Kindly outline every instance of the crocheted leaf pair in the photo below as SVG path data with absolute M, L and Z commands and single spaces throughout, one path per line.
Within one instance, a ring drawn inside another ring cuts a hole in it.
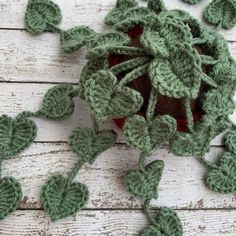
M 203 14 L 204 19 L 208 22 L 219 27 L 222 27 L 226 29 L 230 29 L 234 27 L 236 23 L 236 1 L 234 0 L 212 0 L 212 2 L 208 5 Z M 183 0 L 188 3 L 193 4 L 200 2 L 202 0 Z
M 160 210 L 159 214 L 156 214 L 155 217 L 155 224 L 151 224 L 151 225 L 140 232 L 140 236 L 165 236 L 169 235 L 178 236 L 182 236 L 183 234 L 183 229 L 179 218 L 177 214 L 174 210 L 167 208 L 163 208 L 165 209 Z

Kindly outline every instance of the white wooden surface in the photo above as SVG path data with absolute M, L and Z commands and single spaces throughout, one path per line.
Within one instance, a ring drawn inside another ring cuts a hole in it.
M 3 163 L 3 175 L 14 175 L 22 184 L 24 197 L 18 210 L 0 223 L 0 235 L 13 236 L 43 235 L 47 236 L 108 235 L 138 235 L 138 231 L 147 225 L 146 219 L 142 212 L 140 201 L 125 191 L 122 183 L 124 174 L 130 169 L 136 169 L 138 162 L 138 152 L 125 145 L 120 131 L 117 145 L 100 156 L 93 165 L 86 165 L 79 174 L 76 179 L 88 184 L 91 194 L 90 199 L 85 209 L 74 217 L 67 218 L 56 223 L 52 223 L 42 210 L 39 200 L 39 191 L 46 178 L 57 172 L 68 172 L 76 162 L 76 156 L 68 150 L 67 141 L 69 134 L 78 124 L 89 125 L 89 115 L 82 101 L 75 99 L 75 112 L 68 120 L 59 122 L 44 121 L 36 119 L 39 130 L 35 143 L 28 149 L 20 155 Z M 28 34 L 24 29 L 23 19 L 27 0 L 0 0 L 0 114 L 6 113 L 13 116 L 24 110 L 36 111 L 45 92 L 55 84 L 64 82 L 77 83 L 79 79 L 79 75 L 85 62 L 83 50 L 71 55 L 66 55 L 60 52 L 58 36 L 48 33 L 35 37 Z M 236 194 L 222 195 L 212 192 L 205 186 L 203 181 L 206 170 L 196 159 L 192 158 L 177 157 L 169 153 L 168 149 L 162 148 L 149 160 L 160 159 L 165 160 L 165 168 L 160 185 L 159 199 L 151 202 L 154 209 L 164 206 L 173 207 L 177 209 L 183 223 L 185 236 L 207 236 L 236 235 Z M 103 23 L 103 19 L 106 14 L 115 4 L 115 0 L 58 0 L 57 3 L 61 6 L 64 18 L 61 26 L 65 28 L 85 24 L 98 31 L 106 29 Z M 195 16 L 200 19 L 202 10 L 210 1 L 206 0 L 195 6 L 189 6 L 178 0 L 164 0 L 169 8 L 179 8 L 187 10 Z M 229 49 L 236 60 L 236 28 L 230 31 L 221 31 L 229 42 Z M 220 135 L 212 143 L 211 151 L 208 156 L 209 159 L 214 159 L 222 152 Z M 111 122 L 106 122 L 103 127 L 110 128 L 115 128 Z M 231 118 L 236 121 L 235 113 Z

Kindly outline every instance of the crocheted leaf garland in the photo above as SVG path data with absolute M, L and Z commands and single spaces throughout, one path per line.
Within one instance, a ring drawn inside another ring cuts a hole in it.
M 30 120 L 18 118 L 14 119 L 6 115 L 2 115 L 0 118 L 0 148 L 1 152 L 0 153 L 0 157 L 3 159 L 8 159 L 12 157 L 13 156 L 17 155 L 27 148 L 32 142 L 34 139 L 36 135 L 37 128 L 34 122 Z
M 20 184 L 15 178 L 11 177 L 5 177 L 0 180 L 0 220 L 4 219 L 6 217 L 10 214 L 15 211 L 18 206 L 20 202 L 22 197 L 22 193 Z
M 42 189 L 41 198 L 44 208 L 49 215 L 52 221 L 56 221 L 65 217 L 73 215 L 78 211 L 85 205 L 88 200 L 89 192 L 87 186 L 83 184 L 79 183 L 71 183 L 68 179 L 61 175 L 53 176 L 47 180 Z
M 174 133 L 176 130 L 176 123 L 175 119 L 168 115 L 162 116 L 158 116 L 152 120 L 147 123 L 143 116 L 137 115 L 128 118 L 125 124 L 124 129 L 124 134 L 127 142 L 134 147 L 148 155 L 149 155 L 158 148 L 159 148 L 161 144 L 165 144 Z
M 26 12 L 25 17 L 25 22 L 27 30 L 31 33 L 35 34 L 39 34 L 47 30 L 51 30 L 51 24 L 59 24 L 62 18 L 61 11 L 59 7 L 54 3 L 52 1 L 44 0 L 29 0 L 28 3 Z
M 165 236 L 169 235 L 178 236 L 182 236 L 183 234 L 183 229 L 179 218 L 177 214 L 174 210 L 167 208 L 163 208 L 165 209 L 161 209 L 160 213 L 155 215 L 155 217 L 154 224 L 151 225 L 140 232 L 140 236 Z
M 203 16 L 206 21 L 217 26 L 218 28 L 222 27 L 226 29 L 230 29 L 234 27 L 236 23 L 236 1 L 234 0 L 213 0 L 207 7 L 204 12 Z
M 72 133 L 72 134 L 69 139 L 69 145 L 72 151 L 74 151 L 78 156 L 82 160 L 91 164 L 92 164 L 96 157 L 106 150 L 113 146 L 116 142 L 117 136 L 115 132 L 106 130 L 107 131 L 101 131 L 97 133 L 95 133 L 92 129 L 86 128 L 76 128 Z
M 141 198 L 142 199 L 148 201 L 152 199 L 152 198 L 156 198 L 158 197 L 157 190 L 158 185 L 161 178 L 164 167 L 164 162 L 160 160 L 158 160 L 153 162 L 146 166 L 144 170 L 131 170 L 125 178 L 125 185 L 128 191 L 134 195 Z

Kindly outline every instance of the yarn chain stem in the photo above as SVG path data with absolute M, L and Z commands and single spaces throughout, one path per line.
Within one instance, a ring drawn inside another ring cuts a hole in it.
M 145 170 L 145 157 L 147 156 L 146 153 L 142 152 L 141 151 L 139 158 L 139 168 L 143 173 Z
M 96 120 L 95 116 L 91 115 L 92 124 L 92 128 L 95 133 L 97 133 L 99 130 L 99 125 L 97 121 Z
M 153 87 L 152 87 L 149 98 L 148 105 L 146 113 L 146 118 L 148 122 L 151 121 L 154 115 L 157 102 L 157 97 L 158 95 L 156 89 Z
M 47 22 L 47 25 L 51 27 L 49 28 L 53 31 L 52 32 L 60 34 L 65 31 L 55 25 L 49 22 Z
M 82 160 L 79 160 L 75 166 L 68 174 L 68 182 L 72 182 L 78 172 L 81 168 L 85 162 L 85 161 L 81 159 Z
M 147 217 L 151 224 L 157 227 L 158 229 L 159 227 L 159 226 L 156 221 L 155 218 L 150 209 L 150 200 L 145 200 L 144 203 L 144 211 L 147 216 Z
M 191 107 L 191 100 L 187 97 L 185 98 L 184 99 L 184 106 L 186 114 L 187 121 L 187 125 L 190 132 L 193 132 L 193 128 L 194 124 L 193 121 L 193 117 Z
M 147 63 L 145 64 L 140 66 L 130 72 L 131 73 L 126 74 L 126 76 L 122 79 L 120 80 L 119 85 L 120 86 L 122 87 L 123 86 L 131 82 L 141 76 L 147 73 L 148 67 L 149 67 L 149 63 Z

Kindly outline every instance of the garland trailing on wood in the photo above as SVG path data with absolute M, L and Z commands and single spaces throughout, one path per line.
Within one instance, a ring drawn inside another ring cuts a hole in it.
M 62 48 L 67 53 L 71 53 L 86 45 L 88 62 L 82 70 L 79 86 L 59 85 L 51 88 L 44 97 L 41 108 L 35 112 L 22 112 L 14 119 L 4 115 L 0 117 L 0 152 L 1 162 L 18 154 L 29 146 L 35 138 L 37 128 L 31 118 L 35 117 L 52 120 L 62 120 L 68 118 L 74 111 L 73 97 L 78 96 L 86 102 L 91 111 L 92 127 L 78 127 L 72 132 L 68 143 L 71 149 L 79 158 L 78 163 L 67 175 L 57 174 L 49 178 L 42 187 L 41 198 L 43 207 L 53 221 L 75 214 L 84 207 L 89 197 L 89 189 L 85 184 L 72 181 L 84 163 L 92 164 L 97 156 L 115 144 L 117 136 L 112 130 L 100 130 L 99 126 L 104 120 L 122 118 L 124 135 L 127 143 L 140 151 L 139 168 L 128 172 L 124 179 L 124 184 L 129 192 L 143 201 L 145 212 L 151 224 L 139 233 L 143 236 L 158 235 L 183 236 L 183 229 L 177 213 L 173 209 L 163 208 L 157 213 L 150 211 L 150 201 L 158 196 L 157 191 L 164 167 L 164 162 L 158 159 L 146 165 L 146 157 L 150 156 L 164 144 L 168 144 L 173 153 L 180 156 L 196 156 L 209 170 L 206 176 L 206 184 L 214 191 L 221 193 L 236 193 L 236 130 L 227 117 L 236 108 L 232 98 L 236 88 L 236 63 L 230 55 L 226 41 L 217 32 L 208 30 L 186 12 L 179 10 L 167 10 L 161 0 L 149 0 L 146 7 L 139 7 L 135 0 L 118 0 L 116 6 L 104 19 L 107 24 L 112 25 L 112 29 L 104 33 L 96 33 L 88 27 L 80 26 L 64 31 L 57 26 L 62 18 L 60 8 L 54 3 L 48 0 L 29 0 L 25 17 L 26 29 L 33 34 L 40 34 L 46 31 L 59 32 Z M 0 183 L 0 219 L 4 218 L 16 209 L 22 197 L 20 184 L 13 177 L 3 177 Z M 205 153 L 209 151 L 211 140 L 217 135 L 227 129 L 224 141 L 226 151 L 219 157 L 219 162 L 213 163 L 204 158 Z M 176 101 L 180 103 L 185 116 L 186 124 L 182 125 L 171 109 L 163 112 L 162 105 L 163 101 Z M 137 85 L 141 77 L 142 87 L 148 88 L 148 97 Z M 193 103 L 198 107 L 196 116 Z M 228 24 L 223 19 L 221 26 Z

